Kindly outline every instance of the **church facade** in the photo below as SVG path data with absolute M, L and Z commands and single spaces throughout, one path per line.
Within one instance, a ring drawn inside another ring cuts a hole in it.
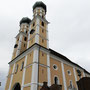
M 13 52 L 12 59 L 9 63 L 9 70 L 6 83 L 5 90 L 40 90 L 40 89 L 43 84 L 43 82 L 47 82 L 49 87 L 50 86 L 53 84 L 58 84 L 62 85 L 62 90 L 69 90 L 69 88 L 73 88 L 77 90 L 78 90 L 76 81 L 77 82 L 80 78 L 85 77 L 90 77 L 90 73 L 88 72 L 83 68 L 75 63 L 71 61 L 66 57 L 53 50 L 49 48 L 48 27 L 49 22 L 46 19 L 46 15 L 47 9 L 46 5 L 42 2 L 36 2 L 33 6 L 33 18 L 31 21 L 29 18 L 25 17 L 21 19 L 20 24 L 20 29 L 18 34 L 16 37 L 16 41 Z

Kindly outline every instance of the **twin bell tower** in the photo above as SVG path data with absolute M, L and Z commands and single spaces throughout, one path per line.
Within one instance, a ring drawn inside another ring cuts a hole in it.
M 47 9 L 46 5 L 42 2 L 36 2 L 33 7 L 33 18 L 32 20 L 27 17 L 22 18 L 20 22 L 20 29 L 18 35 L 16 37 L 16 42 L 14 46 L 13 54 L 12 55 L 12 59 L 9 63 L 9 70 L 8 74 L 7 79 L 5 90 L 39 90 L 40 88 L 43 84 L 43 82 L 48 82 L 48 85 L 51 85 L 50 78 L 50 71 L 49 52 L 46 53 L 47 49 L 49 49 L 48 31 L 48 21 L 46 19 L 46 15 Z

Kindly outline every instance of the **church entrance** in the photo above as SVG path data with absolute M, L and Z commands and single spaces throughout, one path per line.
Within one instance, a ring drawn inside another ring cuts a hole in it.
M 21 90 L 21 87 L 19 83 L 17 83 L 13 86 L 12 90 Z

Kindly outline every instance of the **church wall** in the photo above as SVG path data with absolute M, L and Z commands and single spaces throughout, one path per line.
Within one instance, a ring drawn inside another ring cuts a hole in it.
M 74 77 L 73 67 L 70 66 L 66 64 L 64 64 L 64 68 L 66 81 L 67 88 L 67 90 L 69 85 L 70 87 L 70 81 L 71 79 L 72 83 L 76 89 L 75 75 Z M 70 71 L 70 74 L 68 74 L 68 71 Z
M 33 51 L 27 55 L 27 62 L 26 66 L 32 64 L 33 60 Z
M 25 59 L 25 57 L 23 57 L 23 58 L 16 62 L 15 68 L 16 70 L 17 63 L 18 65 L 18 70 L 15 74 L 15 70 L 14 71 L 13 78 L 11 86 L 11 90 L 12 90 L 13 87 L 15 83 L 19 82 L 20 84 L 21 85 L 22 85 L 22 81 L 23 69 L 21 72 L 21 67 L 22 63 Z
M 20 53 L 21 53 L 26 50 L 27 44 L 26 44 L 22 42 L 21 47 Z
M 32 71 L 32 66 L 30 66 L 26 68 L 25 77 L 24 85 L 25 84 L 31 83 L 31 79 Z
M 35 37 L 33 37 L 32 40 L 29 41 L 29 47 L 32 46 L 35 42 Z
M 54 84 L 54 78 L 56 75 L 59 79 L 59 83 L 60 85 L 64 85 L 63 84 L 62 71 L 61 66 L 61 62 L 56 60 L 57 59 L 55 59 L 51 57 L 50 58 L 50 65 L 51 77 L 51 85 Z M 56 71 L 53 67 L 53 65 L 57 65 L 57 69 Z M 64 87 L 62 86 L 62 90 L 64 90 Z
M 39 44 L 44 47 L 47 47 L 47 40 L 43 39 L 40 37 L 39 38 Z M 43 41 L 42 42 L 42 40 L 43 40 Z
M 40 55 L 39 62 L 41 64 L 47 65 L 47 54 L 42 51 L 40 51 Z
M 72 80 L 74 86 L 77 87 L 75 81 L 78 80 L 79 80 L 76 69 L 74 69 L 74 67 L 78 68 L 78 65 L 74 65 L 73 63 L 69 62 L 68 61 L 64 56 L 60 55 L 60 57 L 59 58 L 59 54 L 55 53 L 57 54 L 54 55 L 53 51 L 49 49 L 48 32 L 48 23 L 44 17 L 44 15 L 46 15 L 44 8 L 37 7 L 34 11 L 34 13 L 36 17 L 33 17 L 33 19 L 30 23 L 30 27 L 29 25 L 26 17 L 26 21 L 22 22 L 22 24 L 20 26 L 19 34 L 17 36 L 16 44 L 19 44 L 18 51 L 18 52 L 17 52 L 17 48 L 14 48 L 13 58 L 14 60 L 8 64 L 11 64 L 12 66 L 10 68 L 8 78 L 7 77 L 6 89 L 4 90 L 8 90 L 9 89 L 9 85 L 12 85 L 11 86 L 10 90 L 12 90 L 12 88 L 17 82 L 20 83 L 21 87 L 24 90 L 37 90 L 37 86 L 38 88 L 38 90 L 40 90 L 41 87 L 43 82 L 48 82 L 48 84 L 49 86 L 53 84 L 55 84 L 55 82 L 54 78 L 57 77 L 59 81 L 58 84 L 62 85 L 62 90 L 68 90 L 67 88 L 70 84 L 70 80 Z M 32 34 L 29 33 L 31 32 L 25 32 L 25 30 L 30 31 L 32 30 L 33 29 L 36 31 Z M 25 42 L 25 37 L 22 32 L 24 32 L 26 33 L 27 36 L 27 40 Z M 24 61 L 24 66 L 25 66 L 21 71 L 21 66 L 23 61 Z M 82 78 L 84 76 L 83 71 L 79 66 L 79 69 L 81 69 L 82 74 Z M 16 67 L 18 63 L 18 70 L 15 74 Z M 68 70 L 70 70 L 71 74 L 71 75 L 68 74 Z M 28 50 L 27 47 L 27 41 L 29 45 L 28 46 Z M 55 70 L 54 64 L 57 68 Z M 87 76 L 88 76 L 88 74 L 84 74 Z M 16 51 L 17 53 L 17 57 L 16 56 Z M 15 69 L 12 68 L 15 66 Z M 23 53 L 21 52 L 26 51 Z M 38 43 L 40 45 L 37 45 Z M 20 51 L 20 53 L 19 53 L 19 49 Z M 20 54 L 21 53 L 23 54 L 20 55 Z M 11 72 L 15 71 L 14 72 L 14 73 Z M 39 14 L 40 16 L 37 15 Z M 75 76 L 76 73 L 76 78 Z M 29 41 L 28 39 L 29 37 Z M 35 44 L 36 42 L 37 44 Z M 64 57 L 64 59 L 62 58 Z M 20 61 L 19 59 L 20 57 Z M 13 63 L 14 65 L 12 65 Z M 10 83 L 11 80 L 11 84 Z M 36 45 L 33 45 L 34 44 Z M 44 47 L 46 48 L 43 48 Z
M 5 85 L 5 90 L 8 90 L 11 78 L 11 76 L 8 76 L 7 78 L 6 87 Z
M 12 75 L 13 65 L 11 65 L 9 71 L 9 76 L 11 73 Z
M 39 64 L 39 83 L 47 82 L 47 67 L 41 66 Z
M 40 86 L 38 86 L 38 90 L 39 90 L 43 87 Z
M 46 32 L 47 32 L 45 27 L 44 29 L 40 27 L 40 29 L 39 34 L 45 38 L 46 38 Z
M 29 85 L 28 87 L 24 87 L 23 90 L 32 90 L 29 88 L 31 88 Z

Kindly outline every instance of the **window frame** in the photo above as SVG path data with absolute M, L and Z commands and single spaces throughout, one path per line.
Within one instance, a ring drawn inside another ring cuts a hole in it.
M 21 65 L 21 69 L 20 70 L 22 71 L 24 67 L 24 60 Z
M 19 66 L 18 63 L 15 69 L 15 75 L 18 71 L 18 68 Z
M 54 81 L 54 85 L 55 83 L 55 77 L 56 77 L 58 81 L 57 84 L 60 84 L 59 78 L 56 74 L 53 79 Z
M 72 76 L 70 75 L 72 75 L 70 70 L 67 70 L 68 75 Z M 70 73 L 69 74 L 69 72 L 70 72 Z
M 53 67 L 54 70 L 58 70 L 58 66 L 55 64 L 53 64 Z M 56 67 L 56 69 L 54 67 L 55 65 Z

